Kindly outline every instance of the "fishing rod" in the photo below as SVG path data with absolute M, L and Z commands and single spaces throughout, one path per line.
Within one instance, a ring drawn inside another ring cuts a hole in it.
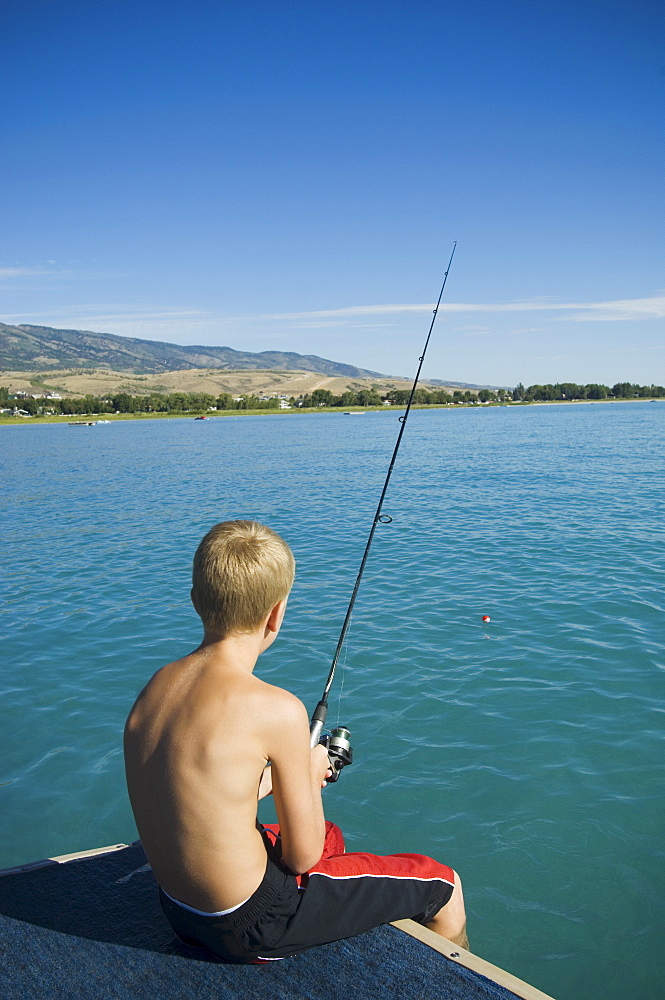
M 332 773 L 329 782 L 336 781 L 343 767 L 352 762 L 352 753 L 349 730 L 343 726 L 338 726 L 328 735 L 322 735 L 328 711 L 328 695 L 332 686 L 337 664 L 351 620 L 352 613 L 376 529 L 379 523 L 391 523 L 392 517 L 382 514 L 382 508 L 417 386 L 457 245 L 455 240 L 452 250 L 421 356 L 404 414 L 399 417 L 400 426 L 397 438 L 357 576 L 323 693 L 313 713 L 310 725 L 310 744 L 312 748 L 320 742 L 327 747 Z

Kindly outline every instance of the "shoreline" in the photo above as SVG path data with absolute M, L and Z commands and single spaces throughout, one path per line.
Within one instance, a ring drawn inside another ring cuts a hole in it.
M 291 416 L 299 414 L 336 414 L 340 415 L 379 412 L 402 412 L 406 407 L 394 405 L 390 407 L 381 406 L 365 407 L 318 407 L 271 410 L 265 409 L 246 410 L 171 412 L 79 414 L 40 416 L 13 416 L 5 414 L 0 415 L 0 426 L 7 426 L 57 424 L 63 425 L 80 424 L 95 424 L 99 421 L 115 422 L 133 420 L 175 419 L 179 420 L 194 419 L 201 416 L 211 420 L 249 416 Z M 502 407 L 565 406 L 651 402 L 665 402 L 661 397 L 618 398 L 599 399 L 493 402 L 478 404 L 413 404 L 411 409 L 430 410 L 479 410 Z

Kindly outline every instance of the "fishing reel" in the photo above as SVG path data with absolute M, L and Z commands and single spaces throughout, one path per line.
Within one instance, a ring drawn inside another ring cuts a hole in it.
M 343 767 L 352 763 L 353 754 L 350 742 L 350 732 L 345 726 L 339 726 L 332 729 L 330 733 L 323 734 L 319 740 L 319 744 L 326 747 L 332 773 L 330 777 L 326 779 L 327 783 L 337 782 Z

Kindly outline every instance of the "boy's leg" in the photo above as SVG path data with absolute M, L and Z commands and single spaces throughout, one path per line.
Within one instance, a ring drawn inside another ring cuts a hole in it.
M 454 872 L 455 885 L 449 901 L 443 906 L 439 910 L 426 925 L 427 927 L 465 949 L 469 949 L 469 943 L 466 931 L 466 917 L 461 880 L 456 872 Z
M 456 883 L 453 870 L 430 858 L 420 855 L 403 855 L 381 856 L 357 853 L 322 858 L 308 873 L 297 879 L 302 894 L 300 903 L 283 937 L 269 950 L 261 950 L 260 957 L 285 957 L 314 946 L 359 934 L 383 923 L 410 917 L 434 929 L 443 928 L 453 934 L 462 930 L 464 921 L 460 922 L 458 896 L 454 908 L 456 919 L 449 921 L 439 914 L 452 897 Z
M 334 856 L 344 854 L 346 849 L 342 832 L 338 826 L 330 821 L 326 821 L 326 831 L 322 859 L 327 859 Z

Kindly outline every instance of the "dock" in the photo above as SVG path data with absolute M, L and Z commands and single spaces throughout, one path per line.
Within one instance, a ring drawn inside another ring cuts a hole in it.
M 157 886 L 139 841 L 58 857 L 0 871 L 0 971 L 3 1000 L 69 1000 L 73 995 L 83 1000 L 297 1000 L 320 1000 L 324 997 L 342 997 L 348 1000 L 503 1000 L 553 1000 L 545 994 L 412 921 L 405 920 L 264 965 L 229 965 L 200 949 L 189 948 L 177 941 L 159 906 Z

